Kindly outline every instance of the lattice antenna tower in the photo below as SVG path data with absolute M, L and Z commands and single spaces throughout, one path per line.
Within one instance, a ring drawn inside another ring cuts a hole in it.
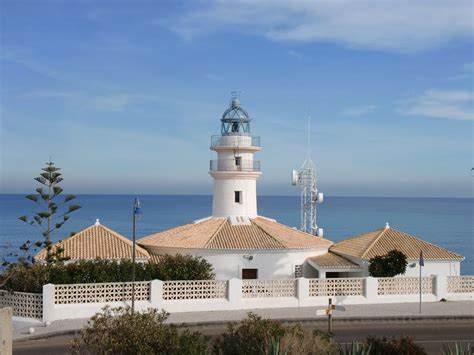
M 308 115 L 308 137 L 307 156 L 303 164 L 299 170 L 292 170 L 292 184 L 300 186 L 301 190 L 301 225 L 300 229 L 305 232 L 316 236 L 323 237 L 323 229 L 317 227 L 317 204 L 321 204 L 324 200 L 324 196 L 322 192 L 318 192 L 316 174 L 316 167 L 310 156 L 310 145 L 311 141 L 310 130 L 310 115 Z

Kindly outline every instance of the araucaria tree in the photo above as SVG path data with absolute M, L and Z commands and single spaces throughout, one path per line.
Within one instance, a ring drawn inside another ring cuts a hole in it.
M 407 259 L 405 254 L 397 250 L 393 250 L 382 256 L 376 256 L 370 259 L 369 272 L 371 277 L 392 277 L 400 274 L 404 274 L 406 270 L 407 264 Z
M 63 190 L 59 185 L 63 180 L 60 168 L 55 167 L 54 163 L 50 160 L 42 170 L 39 177 L 34 178 L 41 186 L 36 189 L 37 194 L 31 194 L 24 196 L 28 199 L 41 206 L 41 211 L 37 212 L 31 217 L 23 216 L 19 217 L 20 220 L 38 229 L 42 233 L 43 240 L 35 243 L 35 246 L 45 248 L 47 253 L 45 261 L 49 263 L 68 259 L 61 256 L 63 249 L 59 247 L 53 249 L 52 236 L 52 232 L 62 227 L 69 218 L 71 213 L 81 208 L 79 205 L 70 203 L 77 197 L 73 195 L 61 196 Z M 22 245 L 21 249 L 28 250 L 30 246 L 29 241 Z M 32 257 L 28 255 L 28 261 Z

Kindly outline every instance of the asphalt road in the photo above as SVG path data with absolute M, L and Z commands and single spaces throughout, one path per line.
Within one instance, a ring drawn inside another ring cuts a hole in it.
M 349 343 L 355 340 L 364 340 L 366 336 L 385 336 L 389 338 L 402 335 L 408 335 L 414 337 L 415 341 L 424 347 L 429 354 L 440 354 L 440 350 L 443 344 L 452 344 L 456 341 L 470 342 L 474 347 L 474 320 L 447 320 L 437 321 L 432 320 L 430 321 L 400 322 L 385 321 L 381 322 L 368 321 L 352 322 L 342 322 L 335 321 L 333 325 L 333 331 L 336 336 L 336 341 L 340 343 Z M 61 354 L 67 354 L 72 335 L 68 335 L 44 339 L 20 342 L 14 343 L 13 354 L 17 355 L 30 354 L 46 354 L 50 355 Z M 222 332 L 225 326 L 214 325 L 195 328 L 193 326 L 192 330 L 198 330 L 207 335 L 216 336 Z M 305 328 L 326 330 L 326 324 L 322 322 L 302 324 Z

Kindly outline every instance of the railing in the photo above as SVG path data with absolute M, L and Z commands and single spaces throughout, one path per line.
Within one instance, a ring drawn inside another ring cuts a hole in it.
M 15 292 L 11 293 L 7 291 L 0 290 L 0 308 L 7 307 L 12 307 L 13 313 L 14 316 L 28 318 L 41 319 L 42 317 L 43 304 L 42 303 L 43 298 L 42 294 L 27 293 L 21 292 Z
M 211 137 L 211 148 L 220 147 L 229 147 L 236 148 L 243 147 L 241 148 L 250 147 L 256 147 L 260 148 L 261 146 L 260 140 L 261 142 L 260 136 L 235 135 L 231 135 L 223 136 L 219 135 L 215 135 Z
M 228 282 L 226 281 L 209 280 L 205 281 L 163 281 L 163 300 L 182 300 L 205 299 L 225 299 L 227 296 L 227 292 Z
M 362 296 L 364 293 L 364 279 L 360 278 L 332 278 L 328 279 L 309 279 L 309 297 L 332 296 Z
M 447 279 L 447 287 L 448 293 L 470 293 L 474 292 L 474 276 L 448 276 Z
M 242 298 L 257 298 L 280 297 L 296 297 L 296 279 L 284 279 L 280 280 L 242 280 Z
M 210 171 L 234 171 L 255 172 L 260 172 L 260 161 L 248 160 L 240 160 L 239 164 L 235 159 L 220 159 L 216 160 L 210 160 Z
M 388 277 L 386 278 L 378 278 L 378 295 L 405 295 L 418 294 L 420 291 L 420 277 Z M 433 284 L 434 282 L 434 278 L 430 276 L 426 277 L 421 277 L 421 288 L 422 294 L 432 294 L 434 290 Z
M 132 299 L 132 282 L 124 282 L 122 283 L 71 284 L 59 285 L 55 285 L 54 300 L 56 304 L 96 303 L 111 302 L 128 301 Z M 135 301 L 149 300 L 150 296 L 150 281 L 144 281 L 142 282 L 135 282 Z

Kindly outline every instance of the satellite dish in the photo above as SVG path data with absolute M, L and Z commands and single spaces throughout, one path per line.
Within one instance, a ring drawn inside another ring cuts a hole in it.
M 320 204 L 322 204 L 324 200 L 324 194 L 322 192 L 318 192 L 317 195 L 317 202 Z
M 292 170 L 292 185 L 297 185 L 297 184 L 299 180 L 299 175 L 297 170 Z

